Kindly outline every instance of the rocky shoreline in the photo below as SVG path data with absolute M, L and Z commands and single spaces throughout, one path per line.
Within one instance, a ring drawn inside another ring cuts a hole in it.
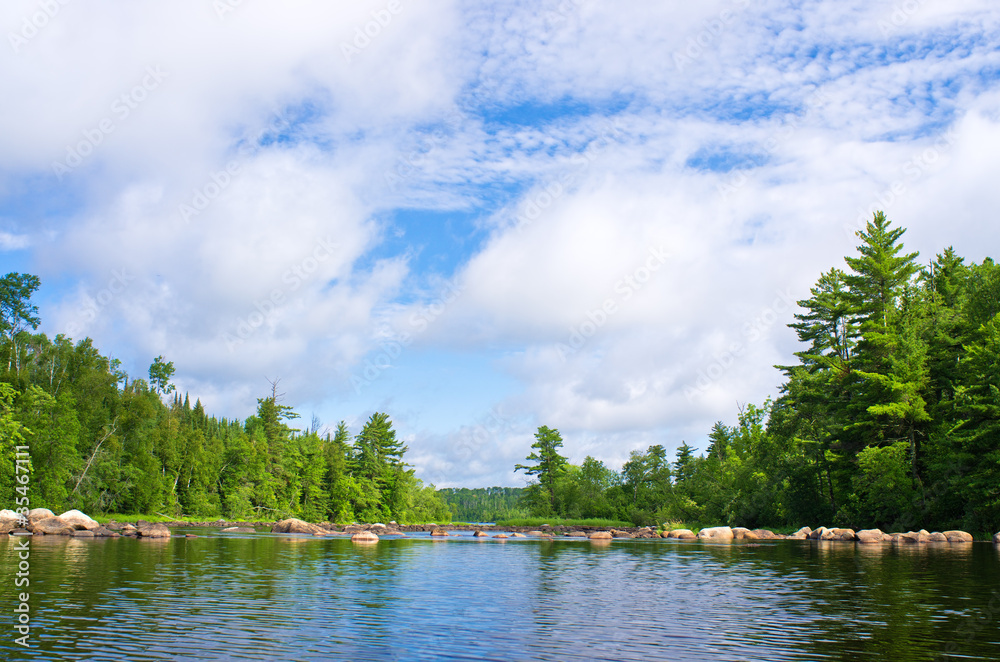
M 78 510 L 71 510 L 58 515 L 47 509 L 37 507 L 23 516 L 9 510 L 0 510 L 0 532 L 12 535 L 60 535 L 81 538 L 109 537 L 172 538 L 171 528 L 213 528 L 232 533 L 254 533 L 263 530 L 275 533 L 289 533 L 319 536 L 349 536 L 356 542 L 377 542 L 380 536 L 404 536 L 408 533 L 429 533 L 436 538 L 446 538 L 458 532 L 472 532 L 476 538 L 584 538 L 596 541 L 609 541 L 613 539 L 644 539 L 661 538 L 721 543 L 738 541 L 779 540 L 800 540 L 854 542 L 860 544 L 965 544 L 974 542 L 972 534 L 956 530 L 940 532 L 917 531 L 886 533 L 878 529 L 859 530 L 821 527 L 814 530 L 806 526 L 789 535 L 778 534 L 769 530 L 722 526 L 702 529 L 696 533 L 686 528 L 662 532 L 652 527 L 634 527 L 614 528 L 543 525 L 539 527 L 460 524 L 442 524 L 399 525 L 395 523 L 355 524 L 343 526 L 327 523 L 311 523 L 293 518 L 276 521 L 235 521 L 219 520 L 208 522 L 177 521 L 152 523 L 140 520 L 134 524 L 111 521 L 103 525 Z M 993 538 L 993 544 L 1000 546 L 1000 531 Z M 189 533 L 185 537 L 198 537 Z

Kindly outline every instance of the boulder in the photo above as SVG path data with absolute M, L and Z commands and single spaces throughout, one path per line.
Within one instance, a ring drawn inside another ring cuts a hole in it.
M 928 537 L 928 542 L 942 542 L 947 543 L 948 539 L 946 535 L 940 532 L 931 532 Z
M 64 521 L 71 524 L 78 530 L 92 530 L 97 528 L 101 525 L 95 520 L 78 510 L 73 509 L 65 512 L 59 516 Z
M 734 537 L 733 530 L 727 526 L 722 526 L 720 527 L 713 527 L 700 530 L 697 535 L 697 538 L 701 540 L 726 541 L 732 540 Z
M 773 539 L 778 539 L 780 536 L 769 530 L 763 529 L 756 529 L 751 532 L 756 535 L 758 539 L 768 540 Z
M 256 533 L 256 529 L 249 527 L 235 527 L 230 527 L 224 528 L 219 532 L 242 533 Z
M 993 540 L 994 544 L 996 544 L 1000 545 L 1000 531 L 993 536 Z
M 584 531 L 570 531 L 563 534 L 567 537 L 582 537 L 586 538 L 589 535 Z
M 431 531 L 430 535 L 433 537 L 448 537 L 449 535 L 448 531 L 444 529 L 436 528 Z
M 71 535 L 76 530 L 73 526 L 57 517 L 53 516 L 34 521 L 28 526 L 29 530 L 36 534 L 55 535 Z
M 293 518 L 282 520 L 275 523 L 271 530 L 272 533 L 286 533 L 305 534 L 324 533 L 324 529 L 314 524 L 309 523 L 299 519 Z
M 129 536 L 133 536 L 138 534 L 138 529 L 134 525 L 130 524 L 125 524 L 120 530 L 121 535 Z
M 29 511 L 27 515 L 29 521 L 34 521 L 48 518 L 55 517 L 55 514 L 50 510 L 46 508 L 36 508 Z
M 378 535 L 370 531 L 360 531 L 351 535 L 351 541 L 355 543 L 360 543 L 364 544 L 377 543 L 379 539 Z
M 72 535 L 74 537 L 81 537 L 79 538 L 88 537 L 92 538 L 96 536 L 93 531 L 84 529 L 79 530 L 75 530 Z
M 494 535 L 493 538 L 498 539 L 506 539 L 509 537 L 505 534 L 501 533 L 500 534 Z
M 955 543 L 969 543 L 973 542 L 973 536 L 966 532 L 958 530 L 943 531 L 943 534 L 946 538 L 948 542 Z
M 518 532 L 513 532 L 510 537 L 517 538 L 526 538 L 526 535 L 523 534 Z
M 795 539 L 808 539 L 813 530 L 807 526 L 803 526 L 789 537 Z
M 676 529 L 668 532 L 667 537 L 674 539 L 695 539 L 698 537 L 691 530 L 687 529 Z
M 733 539 L 738 540 L 755 540 L 759 537 L 752 531 L 746 528 L 742 527 L 734 527 L 732 530 L 733 535 Z
M 170 538 L 171 534 L 168 528 L 161 522 L 152 523 L 140 520 L 137 524 L 137 535 L 144 538 Z
M 478 538 L 481 537 L 489 537 L 489 534 L 486 533 L 480 530 L 476 530 L 473 534 L 473 536 Z
M 0 511 L 0 522 L 6 522 L 10 521 L 15 523 L 21 521 L 21 517 L 17 512 L 8 509 L 4 509 Z
M 529 531 L 527 535 L 531 536 L 542 537 L 551 537 L 551 533 L 544 533 L 541 531 L 536 530 L 534 531 Z
M 856 540 L 856 534 L 853 529 L 839 528 L 825 530 L 821 536 L 820 540 L 831 540 L 852 541 Z
M 880 543 L 884 541 L 886 536 L 881 530 L 876 528 L 876 529 L 860 530 L 856 533 L 857 541 L 864 544 L 875 543 Z
M 599 531 L 591 534 L 587 537 L 592 540 L 603 539 L 611 540 L 613 536 L 609 531 Z
M 809 539 L 816 540 L 820 540 L 825 533 L 830 529 L 822 526 L 817 529 L 810 532 L 809 535 Z
M 114 533 L 109 529 L 104 526 L 100 526 L 92 530 L 92 533 L 97 537 L 113 537 Z

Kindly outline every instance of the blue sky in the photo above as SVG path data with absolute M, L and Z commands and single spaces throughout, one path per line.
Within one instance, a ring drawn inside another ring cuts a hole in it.
M 854 250 L 853 231 L 877 208 L 908 230 L 905 243 L 926 261 L 949 245 L 974 261 L 1000 253 L 992 219 L 1000 202 L 1000 10 L 989 0 L 840 2 L 748 0 L 612 3 L 593 0 L 463 4 L 360 1 L 346 7 L 305 0 L 283 4 L 200 2 L 62 5 L 46 14 L 35 0 L 16 0 L 0 8 L 0 90 L 0 270 L 37 273 L 43 332 L 88 337 L 140 377 L 157 354 L 175 362 L 175 383 L 219 416 L 244 418 L 279 377 L 286 403 L 332 427 L 345 419 L 355 432 L 375 410 L 390 413 L 420 478 L 441 486 L 522 485 L 512 466 L 526 456 L 538 425 L 558 427 L 574 463 L 591 454 L 617 469 L 630 451 L 655 444 L 702 447 L 714 421 L 734 422 L 740 404 L 775 396 L 797 342 L 786 326 L 817 277 Z

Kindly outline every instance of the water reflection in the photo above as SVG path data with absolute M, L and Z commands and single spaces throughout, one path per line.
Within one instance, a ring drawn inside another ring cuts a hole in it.
M 194 538 L 149 540 L 40 537 L 31 541 L 33 632 L 38 649 L 26 652 L 0 641 L 0 655 L 13 659 L 128 659 L 423 659 L 457 657 L 484 659 L 769 659 L 932 659 L 952 644 L 970 659 L 1000 659 L 1000 612 L 977 630 L 961 627 L 990 613 L 991 592 L 1000 588 L 1000 549 L 990 545 L 857 545 L 834 542 L 780 541 L 751 545 L 649 540 L 590 540 L 385 538 L 375 545 L 353 545 L 348 538 L 209 534 Z M 13 586 L 13 542 L 0 543 L 4 586 Z

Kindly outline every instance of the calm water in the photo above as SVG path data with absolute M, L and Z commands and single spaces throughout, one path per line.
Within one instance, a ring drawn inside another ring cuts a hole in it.
M 586 540 L 479 540 L 469 537 L 435 540 L 415 534 L 405 539 L 386 538 L 375 546 L 357 546 L 348 540 L 263 534 L 236 536 L 191 529 L 202 538 L 165 540 L 36 538 L 31 541 L 31 651 L 13 644 L 15 539 L 0 540 L 0 576 L 5 614 L 0 656 L 7 659 L 208 660 L 278 659 L 297 660 L 463 659 L 470 660 L 860 660 L 1000 659 L 1000 553 L 994 545 L 870 547 L 844 543 L 777 541 L 753 547 L 677 541 L 617 540 L 601 547 Z

